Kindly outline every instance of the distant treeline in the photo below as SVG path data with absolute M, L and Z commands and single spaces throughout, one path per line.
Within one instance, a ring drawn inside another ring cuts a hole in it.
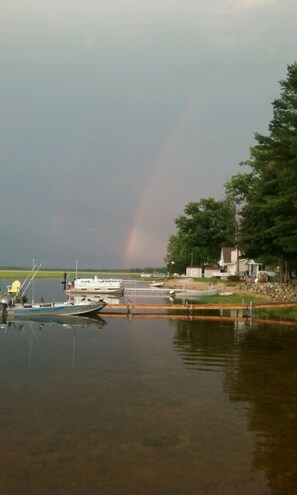
M 107 273 L 136 273 L 136 274 L 145 272 L 146 273 L 167 273 L 167 267 L 146 267 L 144 268 L 131 268 L 127 269 L 119 268 L 81 268 L 77 271 L 82 272 L 86 272 Z M 31 271 L 33 267 L 15 266 L 0 266 L 0 271 Z M 74 272 L 75 270 L 73 267 L 69 268 L 50 268 L 42 267 L 42 271 L 55 272 Z

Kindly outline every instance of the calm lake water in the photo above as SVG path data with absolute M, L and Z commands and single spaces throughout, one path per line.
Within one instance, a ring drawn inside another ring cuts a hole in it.
M 1 326 L 0 333 L 0 457 L 0 493 L 12 495 L 68 494 L 87 495 L 246 495 L 294 495 L 297 491 L 297 330 L 293 327 L 230 322 L 111 318 L 104 316 L 102 320 L 85 322 L 79 319 L 68 322 L 18 322 Z M 62 299 L 63 293 L 58 280 L 37 280 L 35 290 L 39 297 Z

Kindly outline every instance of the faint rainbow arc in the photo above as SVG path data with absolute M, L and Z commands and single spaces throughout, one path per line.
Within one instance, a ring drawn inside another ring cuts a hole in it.
M 178 143 L 180 136 L 184 130 L 191 114 L 193 106 L 191 106 L 181 113 L 181 114 L 165 140 L 154 166 L 150 177 L 146 186 L 144 189 L 134 215 L 129 233 L 127 238 L 124 255 L 124 261 L 126 268 L 133 263 L 133 258 L 137 253 L 137 246 L 141 244 L 140 235 L 140 227 L 145 212 L 149 207 L 149 203 L 150 199 L 153 195 L 154 184 L 156 183 L 158 177 L 166 168 L 170 162 L 170 158 L 174 150 Z

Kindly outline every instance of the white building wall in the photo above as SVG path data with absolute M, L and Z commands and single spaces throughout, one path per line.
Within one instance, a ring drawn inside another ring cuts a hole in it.
M 202 276 L 202 268 L 200 267 L 187 267 L 186 270 L 186 276 L 188 277 L 197 278 L 201 278 Z
M 204 277 L 206 278 L 210 278 L 214 277 L 217 272 L 218 271 L 213 268 L 205 268 L 204 271 Z

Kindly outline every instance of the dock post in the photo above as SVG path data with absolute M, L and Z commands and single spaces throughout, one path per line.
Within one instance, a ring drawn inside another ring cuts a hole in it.
M 253 305 L 252 301 L 250 301 L 249 308 L 249 317 L 252 318 L 252 313 Z

